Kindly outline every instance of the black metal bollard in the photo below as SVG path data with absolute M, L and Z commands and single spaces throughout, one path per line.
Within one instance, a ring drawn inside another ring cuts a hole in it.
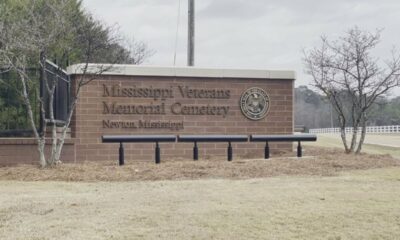
M 265 150 L 264 154 L 265 158 L 265 159 L 269 159 L 270 157 L 270 151 L 268 143 L 268 141 L 266 141 Z
M 124 165 L 124 151 L 123 144 L 124 143 L 120 142 L 119 153 L 119 164 L 120 166 Z
M 302 142 L 298 141 L 297 152 L 297 157 L 302 157 L 302 150 L 301 143 Z
M 228 161 L 232 161 L 232 157 L 233 153 L 232 149 L 231 142 L 229 142 L 227 152 Z
M 194 143 L 193 154 L 193 160 L 196 160 L 194 161 L 198 160 L 198 148 L 196 140 Z
M 160 163 L 160 149 L 159 144 L 160 143 L 156 142 L 155 153 L 155 163 L 158 164 Z

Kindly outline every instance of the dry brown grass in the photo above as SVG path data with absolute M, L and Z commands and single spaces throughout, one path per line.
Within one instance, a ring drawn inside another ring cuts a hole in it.
M 48 181 L 40 182 L 0 181 L 0 240 L 72 240 L 147 239 L 151 240 L 168 239 L 180 240 L 195 239 L 203 240 L 207 239 L 286 239 L 329 240 L 370 239 L 389 240 L 400 239 L 400 167 L 393 167 L 356 171 L 346 171 L 332 177 L 308 176 L 285 176 L 245 180 L 215 179 L 164 181 L 106 182 L 56 182 Z
M 115 162 L 88 162 L 84 164 L 63 164 L 53 168 L 42 170 L 35 166 L 27 165 L 0 168 L 0 180 L 43 181 L 51 180 L 54 181 L 83 181 L 87 182 L 100 181 L 133 181 L 142 180 L 146 181 L 159 180 L 172 180 L 218 178 L 239 179 L 260 178 L 285 175 L 299 175 L 332 176 L 342 171 L 364 169 L 378 168 L 396 166 L 400 166 L 400 160 L 395 159 L 388 155 L 382 155 L 362 154 L 357 156 L 344 154 L 342 150 L 337 149 L 319 148 L 307 147 L 305 155 L 314 157 L 306 157 L 299 159 L 291 157 L 287 157 L 271 158 L 270 160 L 258 159 L 235 159 L 231 162 L 227 162 L 224 158 L 203 160 L 195 161 L 187 160 L 165 161 L 158 165 L 150 161 L 146 162 L 131 162 L 122 167 L 118 166 Z

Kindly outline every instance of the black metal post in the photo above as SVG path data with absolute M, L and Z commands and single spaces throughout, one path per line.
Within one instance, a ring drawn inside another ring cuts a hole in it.
M 155 163 L 158 164 L 160 163 L 160 151 L 159 144 L 160 143 L 156 142 L 155 153 Z
M 302 150 L 301 143 L 302 142 L 298 141 L 297 153 L 297 157 L 302 157 Z
M 193 154 L 193 160 L 196 160 L 194 161 L 198 160 L 198 148 L 196 140 L 194 143 Z
M 268 141 L 266 141 L 265 150 L 265 154 L 264 152 L 265 159 L 269 159 L 270 157 L 270 152 L 269 148 Z
M 232 157 L 233 153 L 232 149 L 231 142 L 229 142 L 227 152 L 228 157 L 228 161 L 232 161 Z
M 120 142 L 119 153 L 119 164 L 120 166 L 124 165 L 124 151 L 123 144 L 124 143 Z

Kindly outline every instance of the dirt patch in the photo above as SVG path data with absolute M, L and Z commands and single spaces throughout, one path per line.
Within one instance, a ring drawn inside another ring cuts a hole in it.
M 309 175 L 332 176 L 341 171 L 377 168 L 396 166 L 400 166 L 400 160 L 392 158 L 390 155 L 375 155 L 371 154 L 351 155 L 344 154 L 341 149 L 318 148 L 308 147 L 305 153 L 306 157 L 300 159 L 286 156 L 277 157 L 269 160 L 259 159 L 235 159 L 230 163 L 224 158 L 211 159 L 195 161 L 185 160 L 165 161 L 156 166 L 153 162 L 131 162 L 122 167 L 118 166 L 115 162 L 89 162 L 82 164 L 64 164 L 48 169 L 41 170 L 37 166 L 27 165 L 21 165 L 13 167 L 6 167 L 0 168 L 0 180 L 41 181 L 51 180 L 52 181 L 83 181 L 87 182 L 98 181 L 142 181 L 165 180 L 197 179 L 214 178 L 242 179 L 255 178 L 260 178 L 284 175 Z

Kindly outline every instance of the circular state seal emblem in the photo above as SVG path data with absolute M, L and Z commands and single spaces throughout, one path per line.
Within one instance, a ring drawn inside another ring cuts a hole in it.
M 253 87 L 248 89 L 241 95 L 240 102 L 240 107 L 243 114 L 243 115 L 252 120 L 259 120 L 264 118 L 267 114 L 269 110 L 270 104 L 269 96 L 267 94 L 263 89 L 257 87 Z

